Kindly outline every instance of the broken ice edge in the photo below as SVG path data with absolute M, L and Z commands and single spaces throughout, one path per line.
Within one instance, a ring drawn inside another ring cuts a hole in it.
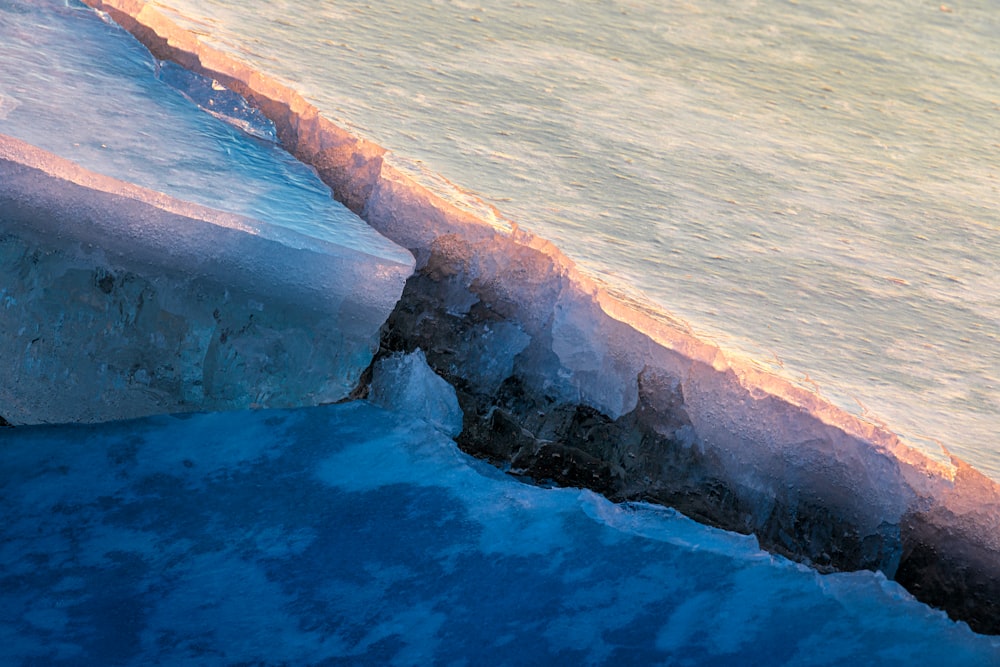
M 155 56 L 216 80 L 241 95 L 274 123 L 280 144 L 299 160 L 315 167 L 336 198 L 381 233 L 412 252 L 417 264 L 381 333 L 380 348 L 372 364 L 396 353 L 422 350 L 430 367 L 456 389 L 464 426 L 456 439 L 462 449 L 538 481 L 588 487 L 616 500 L 643 500 L 668 505 L 706 524 L 756 536 L 762 547 L 824 571 L 868 569 L 881 571 L 921 599 L 981 633 L 1000 634 L 1000 486 L 957 458 L 943 464 L 915 451 L 886 429 L 852 416 L 807 391 L 722 351 L 655 315 L 609 294 L 581 272 L 551 243 L 516 228 L 495 225 L 418 184 L 389 162 L 386 150 L 331 123 L 297 93 L 230 56 L 207 46 L 141 0 L 84 0 L 132 33 Z M 365 396 L 364 382 L 349 395 Z

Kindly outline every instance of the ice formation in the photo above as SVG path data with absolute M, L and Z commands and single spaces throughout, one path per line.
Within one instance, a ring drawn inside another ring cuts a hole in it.
M 161 412 L 317 404 L 342 399 L 353 389 L 377 347 L 379 328 L 396 302 L 413 264 L 371 255 L 254 220 L 191 204 L 95 173 L 11 137 L 0 135 L 0 356 L 5 383 L 0 388 L 0 416 L 10 424 L 107 420 Z
M 963 666 L 996 664 L 1000 639 L 981 637 L 918 602 L 880 575 L 868 572 L 824 575 L 760 551 L 753 538 L 704 527 L 666 508 L 612 503 L 585 489 L 536 489 L 460 452 L 450 439 L 411 415 L 358 402 L 301 409 L 166 416 L 93 426 L 25 427 L 4 434 L 0 486 L 0 664 L 113 665 L 360 664 L 364 665 L 525 664 L 624 665 L 664 664 L 829 666 L 853 664 Z
M 257 109 L 247 104 L 245 99 L 220 85 L 213 80 L 209 80 L 171 62 L 157 63 L 156 77 L 175 89 L 200 109 L 221 120 L 237 127 L 248 134 L 267 141 L 278 141 L 273 123 Z
M 106 25 L 87 7 L 58 0 L 40 0 L 19 6 L 18 20 L 0 21 L 0 89 L 15 91 L 20 103 L 3 121 L 0 131 L 74 162 L 83 168 L 190 202 L 268 223 L 272 235 L 281 227 L 301 233 L 288 239 L 319 238 L 398 263 L 412 262 L 406 251 L 384 238 L 342 205 L 331 199 L 329 189 L 313 170 L 270 141 L 275 137 L 274 124 L 239 96 L 212 79 L 154 59 L 147 50 L 115 25 Z
M 466 450 L 510 465 L 533 478 L 593 488 L 615 499 L 645 499 L 669 505 L 710 524 L 757 535 L 763 546 L 824 570 L 878 569 L 897 579 L 922 600 L 943 607 L 981 632 L 1000 632 L 1000 492 L 997 485 L 959 461 L 941 465 L 912 450 L 892 434 L 834 408 L 815 395 L 724 354 L 654 314 L 609 295 L 578 272 L 572 263 L 542 238 L 487 223 L 420 186 L 388 162 L 383 148 L 354 136 L 324 118 L 297 93 L 229 56 L 205 45 L 139 0 L 86 0 L 136 35 L 159 59 L 172 60 L 239 93 L 272 120 L 281 143 L 298 158 L 314 166 L 338 198 L 380 232 L 414 252 L 418 264 L 383 332 L 383 355 L 424 351 L 429 367 L 455 387 L 466 426 L 457 440 Z

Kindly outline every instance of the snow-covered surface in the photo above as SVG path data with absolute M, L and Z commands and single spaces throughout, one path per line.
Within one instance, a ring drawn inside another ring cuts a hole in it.
M 167 416 L 94 427 L 31 427 L 4 433 L 0 457 L 0 662 L 11 665 L 312 664 L 335 658 L 359 664 L 499 664 L 884 665 L 990 666 L 1000 659 L 1000 646 L 916 602 L 896 585 L 873 573 L 823 575 L 759 551 L 753 539 L 706 528 L 666 509 L 638 505 L 617 506 L 587 491 L 528 487 L 463 454 L 435 428 L 405 415 L 358 403 L 295 410 Z

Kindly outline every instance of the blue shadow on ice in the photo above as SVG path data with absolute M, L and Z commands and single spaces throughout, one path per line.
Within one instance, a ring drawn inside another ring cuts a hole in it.
M 5 520 L 0 536 L 0 660 L 5 664 L 548 664 L 797 665 L 884 664 L 988 665 L 1000 658 L 996 639 L 978 636 L 914 600 L 897 585 L 869 572 L 825 576 L 759 550 L 754 539 L 700 526 L 673 511 L 641 505 L 615 505 L 588 491 L 529 487 L 460 452 L 453 442 L 422 422 L 361 402 L 315 408 L 159 417 L 99 426 L 26 427 L 4 433 L 0 446 L 0 502 Z

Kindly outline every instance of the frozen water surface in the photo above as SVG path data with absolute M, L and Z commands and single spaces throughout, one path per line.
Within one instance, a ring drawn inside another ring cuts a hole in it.
M 157 417 L 96 427 L 29 427 L 5 433 L 0 448 L 0 661 L 10 665 L 283 664 L 315 664 L 337 658 L 356 664 L 459 664 L 884 665 L 991 665 L 1000 659 L 1000 645 L 931 610 L 877 574 L 822 575 L 759 551 L 753 539 L 705 528 L 669 510 L 637 505 L 616 506 L 587 491 L 528 487 L 463 454 L 435 428 L 409 416 L 358 403 L 295 410 Z
M 171 64 L 161 65 L 127 33 L 79 3 L 44 0 L 40 2 L 7 2 L 0 9 L 0 131 L 60 155 L 86 168 L 189 201 L 253 218 L 394 262 L 409 264 L 407 252 L 383 238 L 331 197 L 328 189 L 313 172 L 266 138 L 274 134 L 267 121 L 249 109 L 234 95 Z
M 396 302 L 414 263 L 411 254 L 384 238 L 334 200 L 315 172 L 275 146 L 271 123 L 232 92 L 169 63 L 158 63 L 126 32 L 79 3 L 47 2 L 0 4 L 0 278 L 1 417 L 14 424 L 117 419 L 161 412 L 263 406 L 285 407 L 341 400 L 351 391 L 377 348 L 379 328 Z
M 753 540 L 700 527 L 667 510 L 634 505 L 614 506 L 586 491 L 528 488 L 462 456 L 443 435 L 458 428 L 454 398 L 435 400 L 441 384 L 412 354 L 381 365 L 383 393 L 373 386 L 374 398 L 389 404 L 416 396 L 433 399 L 412 407 L 437 422 L 431 427 L 363 403 L 309 410 L 166 417 L 94 428 L 28 428 L 4 433 L 0 448 L 5 525 L 0 531 L 0 569 L 5 657 L 14 662 L 122 664 L 314 661 L 338 657 L 375 663 L 475 662 L 729 664 L 992 664 L 998 659 L 995 639 L 977 637 L 873 573 L 822 576 L 759 551 Z M 0 114 L 14 119 L 30 97 L 23 86 L 3 84 Z M 181 81 L 186 97 L 208 110 L 214 86 Z M 237 125 L 267 137 L 267 124 L 237 108 Z M 524 346 L 522 331 L 497 332 L 514 354 Z M 563 336 L 558 354 L 583 362 L 579 349 Z M 37 5 L 7 3 L 4 12 L 30 16 Z M 558 321 L 557 328 L 570 333 L 587 323 Z M 146 77 L 157 66 L 137 55 Z M 496 373 L 488 364 L 480 372 L 485 383 Z M 59 17 L 79 10 L 52 5 Z

